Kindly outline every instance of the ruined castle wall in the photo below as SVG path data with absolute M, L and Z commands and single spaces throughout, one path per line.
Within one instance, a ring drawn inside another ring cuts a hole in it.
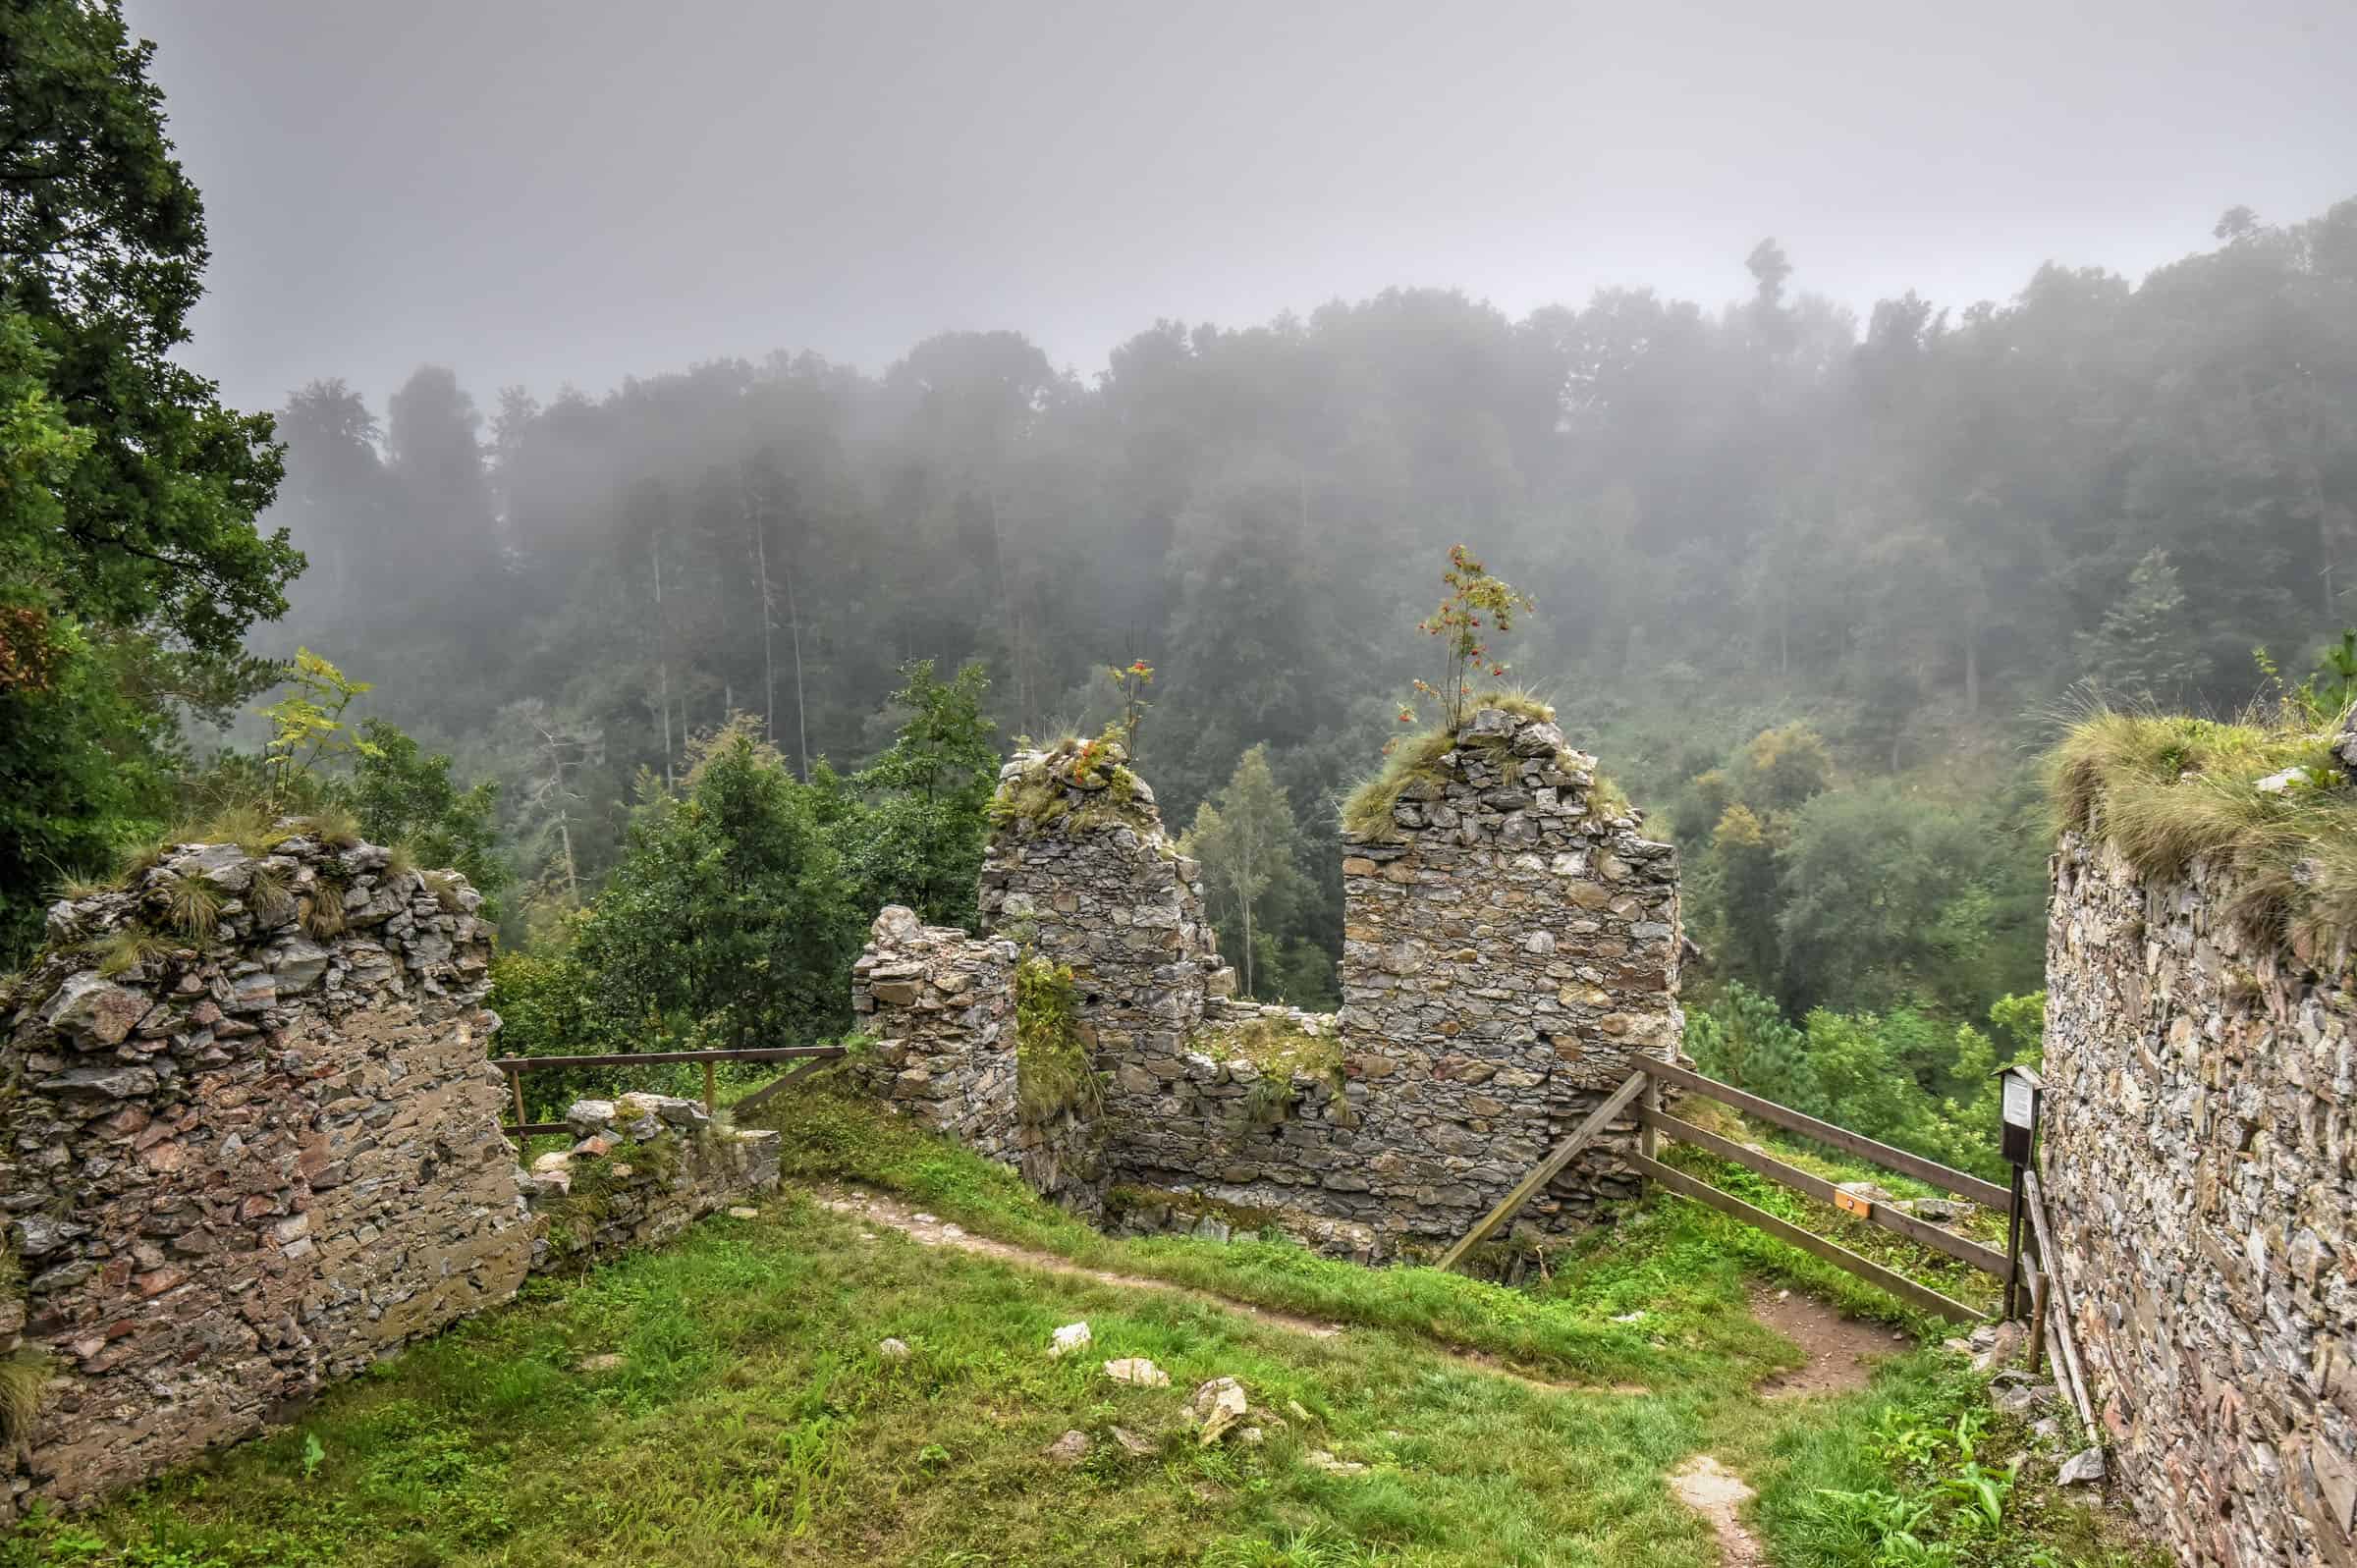
M 627 1093 L 614 1100 L 580 1099 L 568 1108 L 566 1121 L 576 1140 L 571 1149 L 542 1153 L 520 1184 L 534 1221 L 533 1271 L 582 1267 L 629 1250 L 659 1245 L 674 1238 L 697 1218 L 775 1190 L 780 1176 L 780 1134 L 769 1129 L 738 1129 L 715 1120 L 698 1101 L 659 1094 Z
M 81 1501 L 138 1480 L 208 1445 L 253 1433 L 273 1408 L 457 1318 L 509 1297 L 525 1274 L 530 1243 L 510 1149 L 500 1135 L 501 1084 L 485 1064 L 488 932 L 463 880 L 389 870 L 385 850 L 293 838 L 258 857 L 229 845 L 182 845 L 127 890 L 61 903 L 50 912 L 51 946 L 16 987 L 3 1062 L 13 1093 L 0 1114 L 0 1206 L 23 1281 L 18 1331 L 53 1368 L 30 1432 L 21 1434 L 11 1492 Z M 216 906 L 209 935 L 184 935 L 190 906 Z
M 1678 1037 L 1676 867 L 1671 848 L 1640 838 L 1634 813 L 1608 818 L 1592 805 L 1593 760 L 1570 751 L 1556 727 L 1483 709 L 1458 745 L 1413 785 L 1380 841 L 1345 844 L 1344 1010 L 1318 1016 L 1236 1001 L 1206 912 L 1199 869 L 1170 842 L 1145 784 L 1065 752 L 1020 756 L 1007 766 L 982 876 L 982 911 L 993 934 L 1072 969 L 1085 1032 L 1105 1089 L 1084 1207 L 1107 1199 L 1117 1223 L 1276 1227 L 1329 1252 L 1373 1259 L 1441 1248 L 1461 1234 L 1629 1073 L 1634 1054 L 1672 1053 Z M 984 945 L 954 931 L 918 930 L 907 915 L 862 956 L 854 995 L 883 1050 L 883 1091 L 933 1124 L 1010 1162 L 1011 1013 L 986 1000 L 1006 983 Z M 1622 1161 L 1634 1123 L 1624 1123 L 1525 1209 L 1519 1230 L 1560 1232 L 1638 1186 Z M 1067 1128 L 1058 1148 L 1077 1151 L 1086 1140 Z
M 1102 1140 L 1093 1119 L 1066 1110 L 1028 1119 L 1020 1109 L 1014 989 L 1017 944 L 1003 938 L 974 939 L 959 929 L 923 926 L 911 910 L 889 905 L 873 923 L 870 943 L 854 965 L 852 1001 L 857 1027 L 874 1041 L 859 1069 L 873 1091 L 922 1125 L 954 1137 L 978 1153 L 1019 1168 L 1035 1188 L 1093 1217 L 1100 1212 L 1103 1193 Z
M 2095 1397 L 2127 1490 L 2146 1523 L 2169 1537 L 2183 1561 L 2201 1566 L 2357 1563 L 2357 1255 L 2348 1220 L 2357 1198 L 2357 988 L 2344 955 L 2318 972 L 2271 943 L 2249 939 L 2223 916 L 2231 887 L 2201 864 L 2178 880 L 2143 881 L 2107 841 L 2070 833 L 2056 854 L 2048 947 L 2047 1100 L 2041 1162 L 2063 1274 Z
M 1349 1074 L 1369 1086 L 1362 1142 L 1371 1194 L 1405 1239 L 1441 1245 L 1463 1233 L 1631 1072 L 1637 1055 L 1671 1056 L 1683 1030 L 1676 1000 L 1681 944 L 1676 858 L 1671 845 L 1643 838 L 1635 813 L 1598 801 L 1594 759 L 1572 750 L 1555 725 L 1486 708 L 1474 714 L 1430 777 L 1411 782 L 1395 810 L 1393 833 L 1345 845 L 1342 1021 Z M 1521 1212 L 1517 1231 L 1554 1232 L 1586 1220 L 1601 1203 L 1638 1195 L 1639 1181 L 1618 1157 L 1634 1148 L 1634 1118 L 1617 1124 Z

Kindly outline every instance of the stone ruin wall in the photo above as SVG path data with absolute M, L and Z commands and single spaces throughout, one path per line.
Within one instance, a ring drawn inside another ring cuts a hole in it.
M 484 1009 L 491 937 L 474 891 L 454 874 L 393 870 L 386 849 L 294 837 L 261 855 L 223 845 L 179 845 L 127 888 L 54 905 L 47 948 L 10 992 L 0 1057 L 0 1207 L 18 1281 L 0 1291 L 0 1355 L 43 1359 L 47 1372 L 29 1431 L 14 1433 L 0 1524 L 34 1496 L 76 1506 L 137 1483 L 209 1446 L 250 1435 L 285 1409 L 419 1337 L 512 1296 L 529 1270 L 667 1235 L 737 1191 L 776 1178 L 774 1133 L 717 1144 L 683 1124 L 690 1159 L 643 1146 L 644 1116 L 605 1133 L 621 1160 L 591 1160 L 601 1197 L 585 1223 L 567 1178 L 523 1177 L 499 1127 L 508 1101 L 502 1077 L 486 1063 L 497 1016 Z M 177 889 L 217 899 L 216 929 L 202 941 L 180 935 L 170 899 Z M 101 972 L 110 942 L 134 929 L 158 934 L 144 949 L 121 942 Z M 666 1101 L 654 1120 L 680 1120 Z
M 2357 1563 L 2357 1241 L 2348 1224 L 2357 1191 L 2357 987 L 2344 954 L 2329 974 L 2238 930 L 2222 915 L 2233 888 L 2201 863 L 2179 880 L 2144 882 L 2107 840 L 2068 833 L 2055 857 L 2048 946 L 2047 1094 L 2041 1160 L 2063 1278 L 2101 1419 L 2136 1511 L 2190 1564 L 2238 1567 Z
M 1552 726 L 1482 709 L 1429 783 L 1412 785 L 1385 841 L 1345 844 L 1345 939 L 1341 1014 L 1314 1015 L 1233 1000 L 1234 975 L 1219 958 L 1197 865 L 1177 853 L 1145 785 L 1075 833 L 1069 825 L 1095 794 L 1075 792 L 1057 821 L 1008 820 L 990 838 L 980 885 L 987 941 L 887 910 L 859 966 L 854 1004 L 879 1045 L 879 1087 L 931 1125 L 1038 1176 L 1040 1133 L 1015 1116 L 1013 1010 L 1003 995 L 1021 944 L 1071 967 L 1106 1104 L 1098 1117 L 1048 1137 L 1062 1198 L 1126 1228 L 1273 1226 L 1324 1251 L 1370 1261 L 1446 1247 L 1493 1206 L 1629 1071 L 1633 1054 L 1675 1051 L 1678 934 L 1674 852 L 1639 837 L 1635 814 L 1607 820 L 1590 805 L 1595 767 Z M 1637 1184 L 1616 1154 L 1633 1146 L 1634 1120 L 1620 1125 L 1522 1212 L 1521 1235 L 1565 1231 Z M 1339 1040 L 1340 1075 L 1297 1072 L 1274 1095 L 1233 1032 L 1259 1022 Z M 1002 799 L 1043 763 L 1029 753 L 1004 770 Z
M 1572 750 L 1557 726 L 1487 708 L 1473 714 L 1434 779 L 1412 782 L 1395 810 L 1392 836 L 1345 844 L 1342 1023 L 1352 1076 L 1370 1084 L 1361 1145 L 1372 1152 L 1365 1170 L 1384 1220 L 1415 1238 L 1444 1246 L 1465 1232 L 1633 1071 L 1636 1056 L 1673 1057 L 1683 1031 L 1677 996 L 1682 940 L 1674 848 L 1640 837 L 1641 818 L 1625 807 L 1608 817 L 1596 798 L 1595 758 Z M 1640 1180 L 1619 1157 L 1635 1150 L 1634 1114 L 1613 1125 L 1519 1214 L 1517 1229 L 1545 1233 L 1588 1221 L 1600 1204 L 1639 1196 Z

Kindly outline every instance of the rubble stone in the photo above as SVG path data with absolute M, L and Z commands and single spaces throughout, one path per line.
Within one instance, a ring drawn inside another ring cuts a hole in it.
M 2357 1563 L 2350 1523 L 2357 1493 L 2357 989 L 2345 950 L 2317 965 L 2240 928 L 2229 913 L 2243 888 L 2200 859 L 2178 878 L 2144 880 L 2101 834 L 2065 834 L 2052 863 L 2042 1166 L 2072 1321 L 2116 1471 L 2139 1515 L 2190 1565 Z M 2093 1448 L 2069 1461 L 2065 1479 L 2100 1479 L 2103 1451 Z

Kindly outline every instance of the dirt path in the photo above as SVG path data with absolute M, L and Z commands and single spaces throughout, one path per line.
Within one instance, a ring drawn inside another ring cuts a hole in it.
M 1794 1290 L 1761 1290 L 1754 1293 L 1750 1307 L 1756 1320 L 1796 1343 L 1806 1358 L 1802 1367 L 1766 1378 L 1757 1386 L 1757 1392 L 1766 1399 L 1785 1399 L 1850 1392 L 1868 1385 L 1878 1362 L 1905 1348 L 1909 1336 L 1890 1328 L 1848 1318 L 1816 1298 Z
M 1351 1325 L 1274 1309 L 1153 1277 L 1086 1268 L 1055 1254 L 978 1236 L 880 1192 L 829 1184 L 812 1190 L 821 1207 L 902 1232 L 921 1245 L 940 1246 L 1018 1264 L 1038 1271 L 1117 1286 L 1178 1296 L 1322 1340 L 1343 1334 Z M 1487 1353 L 1434 1344 L 1432 1352 L 1460 1365 L 1549 1393 L 1643 1395 L 1654 1391 L 1642 1384 L 1580 1384 L 1545 1379 L 1521 1372 Z
M 1756 1495 L 1752 1487 L 1711 1454 L 1696 1454 L 1670 1478 L 1671 1488 L 1680 1501 L 1708 1524 L 1717 1540 L 1722 1568 L 1757 1568 L 1767 1560 L 1760 1542 L 1741 1522 L 1738 1510 Z

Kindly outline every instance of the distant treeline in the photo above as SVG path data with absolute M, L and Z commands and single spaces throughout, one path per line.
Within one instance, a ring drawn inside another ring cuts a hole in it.
M 1100 728 L 1116 696 L 1102 668 L 1142 656 L 1158 668 L 1140 762 L 1178 827 L 1257 743 L 1315 846 L 1342 788 L 1373 764 L 1409 678 L 1438 663 L 1416 632 L 1447 545 L 1462 539 L 1541 606 L 1502 652 L 1688 849 L 1717 964 L 1799 1007 L 1923 1001 L 1961 1017 L 2034 983 L 2037 836 L 2021 775 L 2039 721 L 2083 677 L 2125 695 L 2229 707 L 2252 695 L 2257 644 L 2296 670 L 2346 620 L 2357 518 L 2357 199 L 2292 227 L 2227 213 L 2215 246 L 2133 284 L 2101 270 L 2044 266 L 2012 301 L 1948 313 L 1908 295 L 1855 316 L 1803 291 L 1773 242 L 1751 253 L 1752 297 L 1717 312 L 1629 288 L 1513 319 L 1454 293 L 1401 290 L 1239 331 L 1163 322 L 1121 346 L 1093 382 L 1063 374 L 1015 332 L 944 334 L 875 377 L 805 354 L 720 362 L 546 403 L 508 388 L 487 417 L 446 369 L 420 369 L 378 416 L 339 381 L 302 388 L 280 416 L 288 477 L 270 514 L 310 562 L 265 650 L 309 644 L 379 683 L 375 709 L 457 750 L 462 770 L 496 776 L 524 878 L 549 885 L 561 811 L 573 877 L 594 879 L 617 853 L 637 775 L 676 776 L 689 738 L 745 712 L 795 768 L 860 766 L 891 738 L 885 701 L 909 658 L 985 662 L 1004 738 Z M 1898 835 L 1914 950 L 1873 958 L 1817 950 L 1834 937 L 1784 929 L 1796 901 L 1837 925 L 1891 868 L 1841 864 L 1856 834 Z M 1312 851 L 1288 940 L 1340 941 L 1332 857 Z M 1853 879 L 1838 893 L 1793 878 L 1790 850 Z M 1817 794 L 1845 800 L 1839 821 L 1805 819 Z M 1909 827 L 1910 799 L 1952 826 Z

